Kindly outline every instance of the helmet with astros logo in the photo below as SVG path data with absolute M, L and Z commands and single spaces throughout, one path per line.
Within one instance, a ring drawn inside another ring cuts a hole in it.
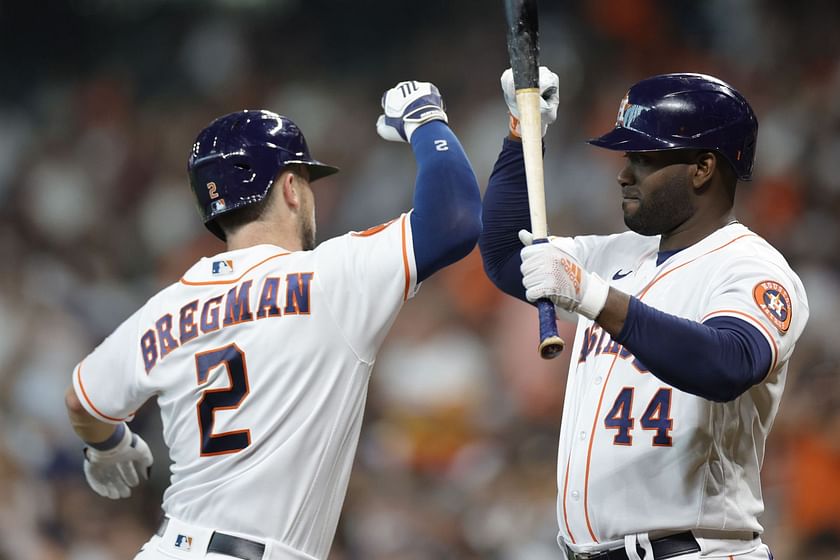
M 629 152 L 639 152 L 684 149 L 705 149 L 717 151 L 731 164 L 739 179 L 746 180 L 751 178 L 754 159 L 758 124 L 756 116 L 746 99 L 730 85 L 712 76 L 690 73 L 676 73 L 655 76 L 641 81 L 632 86 L 621 102 L 614 129 L 598 138 L 588 140 L 591 144 L 608 149 Z

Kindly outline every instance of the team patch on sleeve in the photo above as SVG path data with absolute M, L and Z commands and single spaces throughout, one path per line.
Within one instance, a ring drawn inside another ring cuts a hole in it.
M 790 325 L 792 312 L 790 296 L 785 288 L 776 282 L 769 280 L 760 282 L 756 285 L 753 291 L 753 295 L 756 303 L 761 310 L 782 334 L 786 333 Z

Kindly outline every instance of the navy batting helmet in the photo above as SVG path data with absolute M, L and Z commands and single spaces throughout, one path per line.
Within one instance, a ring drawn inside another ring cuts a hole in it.
M 229 114 L 216 119 L 198 135 L 188 160 L 188 169 L 191 187 L 196 198 L 199 210 L 206 227 L 220 239 L 225 240 L 224 232 L 213 220 L 220 215 L 263 200 L 268 193 L 279 171 L 286 165 L 301 164 L 308 167 L 311 181 L 336 173 L 338 169 L 313 159 L 300 129 L 290 119 L 269 111 L 246 110 Z
M 758 127 L 757 119 L 747 100 L 735 89 L 721 80 L 708 75 L 689 73 L 675 73 L 655 76 L 641 81 L 632 86 L 621 102 L 615 128 L 602 136 L 589 140 L 591 144 L 608 149 L 629 152 L 637 152 L 682 149 L 705 149 L 717 151 L 730 163 L 740 179 L 747 180 L 751 178 Z

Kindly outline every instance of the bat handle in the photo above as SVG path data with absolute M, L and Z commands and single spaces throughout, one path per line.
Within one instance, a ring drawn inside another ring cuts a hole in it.
M 550 300 L 546 299 L 537 300 L 537 306 L 539 314 L 540 332 L 540 341 L 539 348 L 540 356 L 544 359 L 552 359 L 556 357 L 563 351 L 565 344 L 563 340 L 558 335 L 554 305 Z
M 556 322 L 556 315 L 554 305 L 549 299 L 545 298 L 536 302 L 539 315 L 540 335 L 539 354 L 544 359 L 552 359 L 560 355 L 564 348 L 565 344 L 563 340 L 558 334 Z M 538 239 L 534 239 L 533 244 L 548 243 L 548 238 L 542 238 Z

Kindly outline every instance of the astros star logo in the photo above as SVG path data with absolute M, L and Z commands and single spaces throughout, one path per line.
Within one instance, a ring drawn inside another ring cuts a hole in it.
M 768 293 L 768 307 L 773 310 L 777 314 L 781 314 L 784 309 L 784 304 L 781 299 L 781 295 L 777 293 L 773 294 Z

